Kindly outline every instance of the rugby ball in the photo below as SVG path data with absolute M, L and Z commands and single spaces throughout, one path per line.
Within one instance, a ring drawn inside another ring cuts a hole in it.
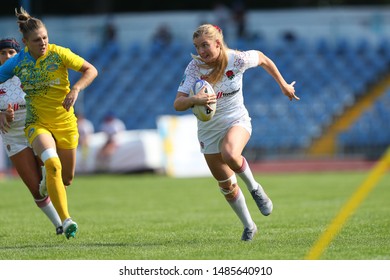
M 209 106 L 213 109 L 211 110 L 207 107 L 203 105 L 195 105 L 191 108 L 194 115 L 201 121 L 205 122 L 210 120 L 214 115 L 216 111 L 216 104 L 217 103 L 209 104 Z M 211 94 L 215 94 L 213 89 L 212 87 L 207 81 L 203 80 L 197 80 L 194 84 L 190 91 L 190 96 L 193 96 L 197 94 L 201 91 L 203 87 L 207 87 L 205 89 L 205 93 Z

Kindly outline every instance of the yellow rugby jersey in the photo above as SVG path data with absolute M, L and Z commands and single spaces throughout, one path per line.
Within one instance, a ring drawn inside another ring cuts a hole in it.
M 45 124 L 61 123 L 65 121 L 73 115 L 73 106 L 68 112 L 63 108 L 62 103 L 65 97 L 70 92 L 70 82 L 68 76 L 68 69 L 78 71 L 84 63 L 84 59 L 74 53 L 69 49 L 53 44 L 49 44 L 47 53 L 36 61 L 29 53 L 27 47 L 15 56 L 11 63 L 3 66 L 13 69 L 13 73 L 20 79 L 23 89 L 26 94 L 25 98 L 27 107 L 26 126 L 33 123 L 39 122 Z

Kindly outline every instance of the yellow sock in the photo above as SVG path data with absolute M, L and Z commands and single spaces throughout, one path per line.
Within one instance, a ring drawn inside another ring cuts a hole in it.
M 62 168 L 61 163 L 58 157 L 52 157 L 47 159 L 44 163 L 46 170 L 46 181 L 48 193 L 53 205 L 57 211 L 59 216 L 62 221 L 70 217 L 68 210 L 67 200 L 67 196 L 65 188 L 62 179 L 62 174 L 61 176 Z

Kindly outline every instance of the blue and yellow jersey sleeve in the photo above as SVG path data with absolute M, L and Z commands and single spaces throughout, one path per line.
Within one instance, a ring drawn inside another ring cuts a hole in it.
M 14 76 L 14 71 L 13 71 L 17 63 L 19 54 L 16 54 L 16 55 L 8 59 L 4 64 L 0 66 L 0 83 L 3 83 Z
M 68 112 L 63 108 L 62 103 L 65 97 L 70 92 L 70 84 L 68 74 L 68 69 L 79 71 L 84 62 L 83 58 L 73 53 L 70 49 L 59 46 L 53 44 L 49 44 L 47 53 L 36 60 L 29 54 L 27 48 L 20 52 L 13 69 L 14 75 L 18 76 L 21 81 L 23 89 L 26 94 L 26 102 L 27 108 L 26 125 L 37 122 L 45 124 L 62 123 L 67 121 L 73 114 L 73 108 Z

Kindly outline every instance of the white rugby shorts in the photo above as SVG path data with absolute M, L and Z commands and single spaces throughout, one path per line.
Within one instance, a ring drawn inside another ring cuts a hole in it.
M 25 138 L 24 127 L 24 121 L 23 121 L 18 125 L 13 124 L 11 129 L 6 133 L 1 133 L 2 138 L 4 147 L 8 156 L 9 157 L 10 157 L 20 152 L 26 148 L 31 147 L 26 137 Z
M 198 137 L 200 148 L 201 153 L 206 154 L 216 154 L 221 152 L 221 144 L 225 136 L 231 127 L 236 126 L 240 126 L 247 130 L 251 136 L 252 131 L 252 127 L 250 118 L 246 118 L 244 119 L 238 120 L 230 124 L 224 128 L 219 130 L 198 130 Z

